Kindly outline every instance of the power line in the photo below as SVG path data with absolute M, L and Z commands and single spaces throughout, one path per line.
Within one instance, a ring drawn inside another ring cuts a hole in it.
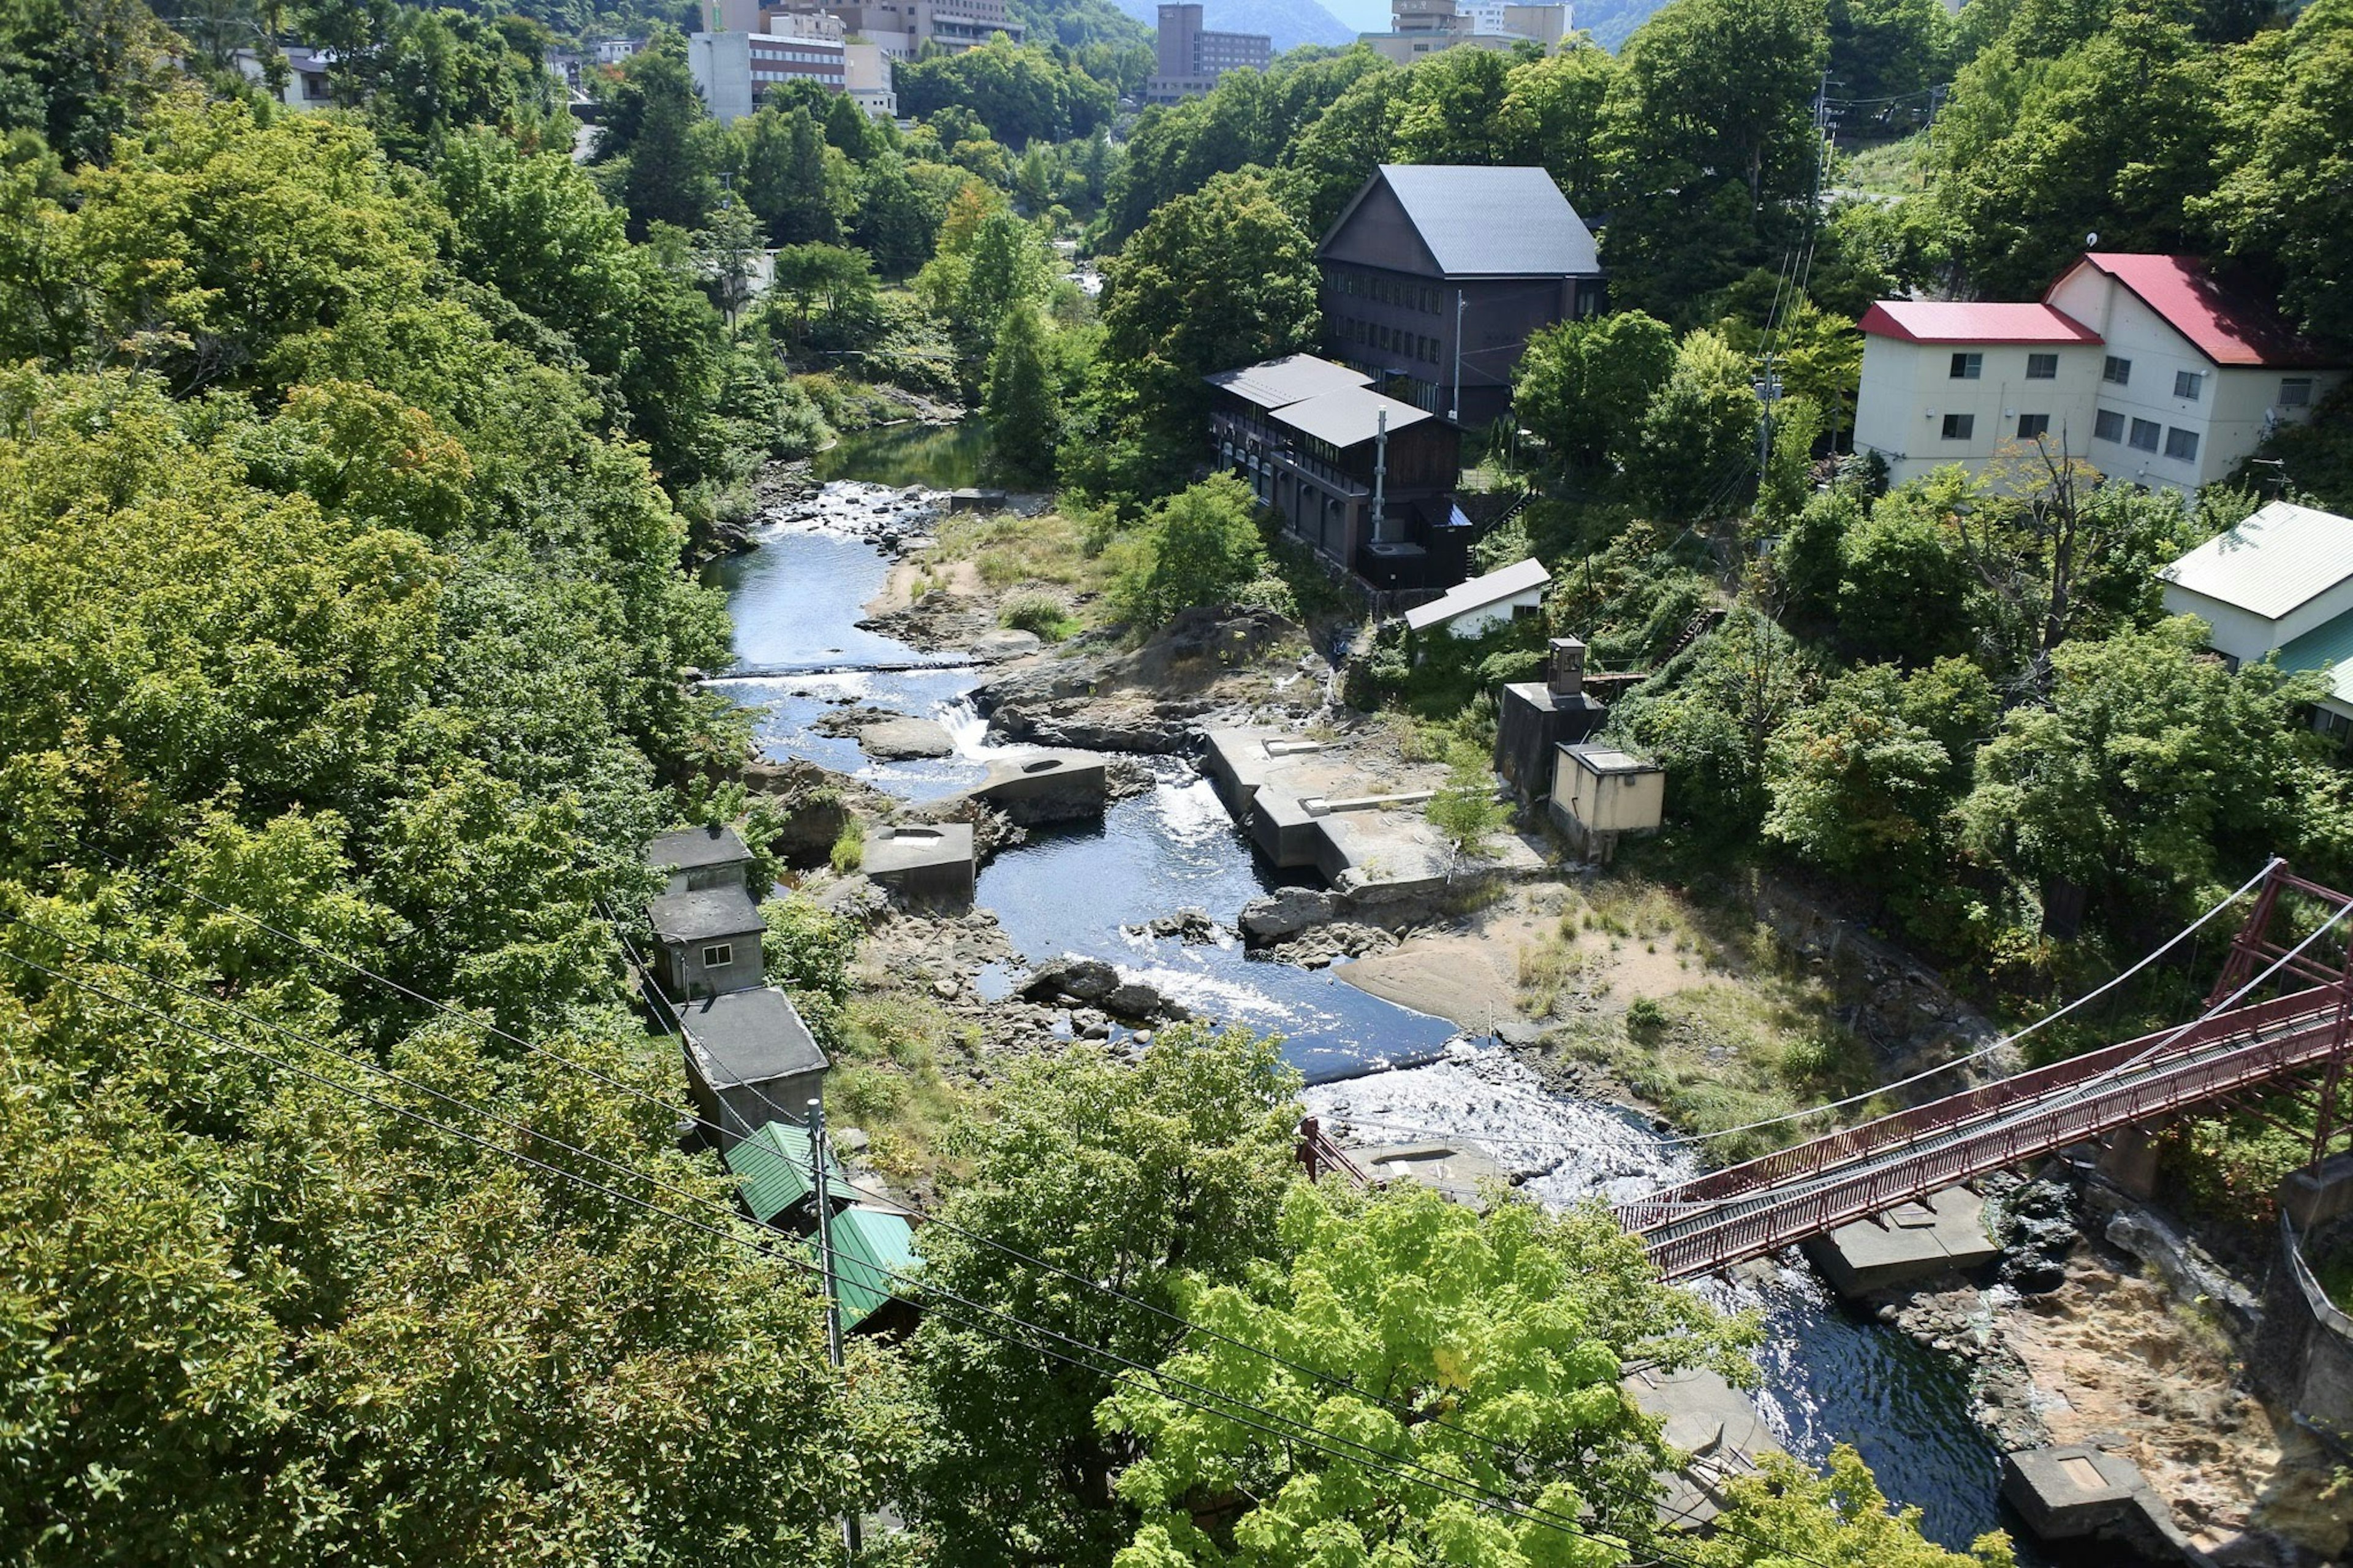
M 1131 1377 L 964 1320 L 965 1323 L 1037 1353 L 1049 1355 L 1094 1374 L 1320 1453 L 1325 1458 L 1377 1470 L 1458 1500 L 1495 1508 L 1511 1516 L 1546 1525 L 1567 1534 L 1633 1549 L 1633 1542 L 1581 1527 L 1576 1521 L 1481 1486 L 1474 1479 L 1449 1475 L 1225 1394 L 981 1303 L 877 1264 L 868 1266 L 874 1273 L 962 1308 L 1011 1323 L 1018 1330 L 1053 1339 L 1165 1383 L 1191 1389 L 1235 1408 L 1206 1405 L 1166 1388 L 1142 1384 Z M 567 1169 L 500 1145 L 485 1138 L 192 1023 L 1 947 L 0 957 L 138 1011 L 172 1027 L 256 1058 L 396 1115 L 410 1119 L 483 1149 L 582 1185 L 608 1197 L 752 1249 L 818 1277 L 831 1288 L 842 1276 L 728 1229 L 670 1210 Z M 299 1039 L 496 1123 L 518 1131 L 617 1172 L 674 1191 L 679 1190 L 658 1176 L 611 1160 L 487 1110 L 317 1042 L 303 1034 L 197 993 L 185 993 L 228 1009 L 290 1037 Z M 1236 1413 L 1240 1410 L 1292 1424 L 1286 1427 L 1271 1426 Z M 1324 1446 L 1317 1437 L 1357 1450 L 1355 1454 Z M 704 1206 L 717 1206 L 691 1194 L 687 1195 Z M 144 975 L 133 965 L 115 965 Z M 726 1218 L 737 1220 L 731 1209 Z

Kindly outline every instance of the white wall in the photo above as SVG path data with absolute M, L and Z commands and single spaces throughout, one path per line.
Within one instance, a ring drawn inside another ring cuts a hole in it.
M 1518 610 L 1540 610 L 1546 584 L 1538 584 L 1509 598 L 1463 613 L 1441 624 L 1441 629 L 1457 638 L 1473 638 L 1512 619 Z
M 2081 454 L 2090 444 L 2094 394 L 2101 362 L 2098 352 L 2080 345 L 1915 344 L 1874 334 L 1867 336 L 1858 398 L 1855 439 L 1857 447 L 1877 450 L 1888 459 L 1892 483 L 1903 483 L 1955 462 L 1978 470 L 2003 453 L 2026 449 L 2016 438 L 2020 414 L 2047 415 L 2050 441 Z M 2028 379 L 2028 355 L 2054 353 L 2059 362 L 2054 379 Z M 1962 352 L 1982 355 L 1978 379 L 1955 379 L 1951 374 L 1952 358 Z M 1947 415 L 1968 415 L 1973 422 L 1968 439 L 1946 439 L 1942 432 Z
M 711 115 L 724 125 L 749 115 L 754 110 L 749 35 L 744 32 L 697 33 L 688 37 L 690 71 Z

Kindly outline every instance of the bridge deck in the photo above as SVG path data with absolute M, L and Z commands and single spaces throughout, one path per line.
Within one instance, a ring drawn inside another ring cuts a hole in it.
M 1619 1211 L 1621 1223 L 1642 1237 L 1666 1279 L 1685 1279 L 1713 1271 L 2129 1123 L 2314 1068 L 2345 1048 L 2348 994 L 2343 984 L 2327 984 L 2205 1019 L 2179 1032 L 2165 1030 L 1903 1111 L 1704 1176 Z

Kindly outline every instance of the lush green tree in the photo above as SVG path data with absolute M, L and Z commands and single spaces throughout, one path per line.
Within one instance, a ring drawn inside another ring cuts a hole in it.
M 1760 482 L 1755 512 L 1760 523 L 1768 526 L 1788 522 L 1798 518 L 1812 495 L 1813 447 L 1821 435 L 1822 420 L 1819 409 L 1810 398 L 1793 395 L 1775 401 L 1768 412 L 1771 447 Z
M 2338 131 L 2353 115 L 2353 15 L 2345 0 L 2316 0 L 2299 13 L 2291 27 L 2264 34 L 2233 54 L 2221 102 L 2221 129 L 2215 164 L 2221 177 L 2209 195 L 2190 199 L 2189 211 L 2219 228 L 2233 256 L 2278 279 L 2284 304 L 2310 334 L 2340 348 L 2353 344 L 2353 152 Z
M 766 226 L 769 241 L 778 247 L 837 243 L 841 237 L 841 210 L 845 205 L 847 173 L 837 169 L 839 154 L 832 156 L 818 121 L 806 106 L 796 106 L 788 110 L 768 104 L 736 128 L 744 146 L 744 199 Z
M 1967 648 L 1969 637 L 1969 574 L 1957 532 L 1948 526 L 1944 510 L 1924 487 L 1883 497 L 1866 518 L 1844 531 L 1837 612 L 1840 641 L 1860 658 L 1922 661 Z
M 1086 135 L 1111 120 L 1117 94 L 1070 63 L 1058 63 L 1054 56 L 1036 45 L 1017 46 L 1000 35 L 976 48 L 901 63 L 894 75 L 902 113 L 924 119 L 951 105 L 967 110 L 987 127 L 993 140 L 1018 149 L 1036 140 L 1053 142 Z
M 698 131 L 706 121 L 704 108 L 688 66 L 685 38 L 673 29 L 658 28 L 645 47 L 627 61 L 606 93 L 596 152 L 596 161 L 613 173 L 608 190 L 628 215 L 631 237 L 643 237 L 652 223 L 666 223 L 686 230 L 701 227 L 720 194 L 711 146 Z
M 387 152 L 411 161 L 427 161 L 448 136 L 473 126 L 494 126 L 513 132 L 568 137 L 569 116 L 559 124 L 551 118 L 558 111 L 557 84 L 542 61 L 550 39 L 544 29 L 519 16 L 491 20 L 448 8 L 432 10 L 403 8 L 393 11 L 379 43 L 364 54 L 364 76 L 352 78 L 352 88 L 362 95 L 369 121 Z M 358 62 L 338 62 L 346 72 Z
M 2186 202 L 2206 189 L 2219 129 L 2220 81 L 2215 57 L 2198 44 L 2186 25 L 2157 12 L 2119 5 L 2106 26 L 2060 55 L 2029 57 L 2018 26 L 1961 71 L 1938 122 L 1931 165 L 1957 256 L 1976 288 L 1991 298 L 2036 298 L 2095 230 L 2104 248 L 2140 252 L 2194 249 L 2184 218 Z
M 1959 807 L 1964 846 L 1977 859 L 2031 889 L 2084 889 L 2089 909 L 2137 913 L 2161 925 L 2231 884 L 2267 854 L 2313 848 L 2327 865 L 2341 854 L 2342 793 L 2315 761 L 2323 743 L 2300 716 L 2311 695 L 2307 677 L 2286 680 L 2267 664 L 2232 671 L 2202 652 L 2208 629 L 2191 617 L 2099 640 L 2071 640 L 2053 650 L 2048 704 L 2014 709 L 1978 754 L 1976 785 Z
M 1134 542 L 1136 554 L 1115 581 L 1111 593 L 1122 614 L 1140 627 L 1157 627 L 1186 607 L 1219 605 L 1261 573 L 1266 559 L 1256 521 L 1257 498 L 1236 475 L 1219 474 L 1191 486 L 1169 499 L 1155 511 Z
M 1811 660 L 1787 633 L 1755 608 L 1739 607 L 1728 614 L 1723 626 L 1613 708 L 1608 734 L 1663 765 L 1673 782 L 1666 801 L 1669 812 L 1714 834 L 1731 837 L 1755 827 L 1766 810 L 1765 765 L 1771 741 L 1789 716 L 1810 698 L 1816 681 Z
M 1060 410 L 1046 325 L 1035 307 L 1025 303 L 1010 307 L 997 330 L 996 345 L 988 365 L 981 413 L 990 430 L 995 458 L 1006 479 L 1035 488 L 1052 483 L 1056 445 L 1059 436 Z
M 1145 1454 L 1119 1478 L 1119 1492 L 1144 1518 L 1118 1568 L 1256 1568 L 1309 1561 L 1514 1567 L 1620 1562 L 1623 1551 L 1595 1534 L 1647 1542 L 1655 1529 L 1650 1476 L 1671 1463 L 1654 1426 L 1617 1387 L 1621 1362 L 1732 1366 L 1738 1335 L 1695 1300 L 1657 1283 L 1635 1247 L 1598 1205 L 1554 1219 L 1527 1203 L 1500 1202 L 1482 1214 L 1409 1184 L 1367 1201 L 1298 1184 L 1282 1207 L 1282 1260 L 1237 1284 L 1204 1279 L 1186 1294 L 1188 1315 L 1246 1343 L 1279 1346 L 1291 1366 L 1206 1339 L 1183 1346 L 1160 1365 L 1164 1376 L 1209 1391 L 1205 1412 L 1144 1384 L 1118 1390 L 1103 1406 L 1106 1430 L 1139 1438 Z M 1214 1396 L 1239 1401 L 1334 1435 L 1324 1452 L 1223 1416 Z M 1515 1517 L 1473 1504 L 1463 1493 L 1506 1497 L 1526 1511 Z
M 895 151 L 877 154 L 862 171 L 854 238 L 873 258 L 878 269 L 894 277 L 914 270 L 934 254 L 944 210 L 944 201 L 934 188 L 916 177 L 903 156 Z
M 1501 163 L 1543 165 L 1571 200 L 1588 212 L 1598 212 L 1607 197 L 1610 154 L 1609 91 L 1619 71 L 1615 58 L 1597 47 L 1574 46 L 1537 61 L 1514 63 L 1508 73 L 1504 98 L 1493 119 Z
M 1345 206 L 1388 156 L 1408 72 L 1388 70 L 1370 72 L 1351 83 L 1330 106 L 1282 149 L 1276 188 L 1282 202 L 1307 233 L 1319 237 L 1329 230 Z
M 1763 835 L 1810 864 L 1877 888 L 1906 887 L 1934 873 L 1944 858 L 1943 819 L 1967 782 L 1953 755 L 1928 728 L 1913 718 L 1905 677 L 1892 665 L 1865 666 L 1831 681 L 1818 700 L 1790 715 L 1769 742 L 1765 781 L 1770 803 L 1762 825 Z M 1974 674 L 1989 709 L 1990 688 L 1975 668 L 1957 659 L 1958 667 Z
M 1500 162 L 1509 147 L 1500 121 L 1506 100 L 1510 64 L 1501 53 L 1482 48 L 1454 48 L 1439 51 L 1416 63 L 1409 73 L 1391 133 L 1390 159 L 1408 163 L 1491 163 Z
M 174 38 L 142 0 L 17 0 L 0 11 L 0 135 L 19 131 L 37 132 L 68 166 L 104 163 L 114 140 L 174 91 Z
M 1752 386 L 1750 365 L 1715 331 L 1700 331 L 1688 334 L 1676 350 L 1672 370 L 1645 406 L 1634 476 L 1646 494 L 1669 517 L 1682 521 L 1729 511 L 1755 472 L 1762 408 Z
M 1996 1531 L 1978 1538 L 1966 1555 L 1951 1552 L 1924 1538 L 1918 1507 L 1893 1510 L 1855 1449 L 1841 1443 L 1820 1475 L 1779 1456 L 1768 1457 L 1757 1472 L 1734 1479 L 1728 1488 L 1730 1500 L 1709 1534 L 1677 1545 L 1700 1568 L 1778 1568 L 1787 1563 L 1812 1563 L 1820 1568 L 2011 1568 L 2016 1557 L 2006 1538 Z
M 1233 1283 L 1279 1248 L 1276 1228 L 1282 1195 L 1293 1179 L 1293 1079 L 1268 1040 L 1182 1026 L 1162 1031 L 1133 1065 L 1089 1045 L 1013 1067 L 949 1142 L 966 1175 L 948 1188 L 940 1225 L 926 1229 L 924 1284 L 946 1297 L 998 1310 L 1147 1365 L 1165 1359 L 1183 1333 L 1169 1321 L 1197 1281 Z M 982 1565 L 1036 1563 L 1104 1563 L 1134 1527 L 1113 1486 L 1137 1452 L 1134 1437 L 1099 1426 L 1094 1412 L 1115 1386 L 1104 1371 L 1071 1365 L 1011 1343 L 965 1310 L 944 1305 L 927 1316 L 911 1348 L 931 1439 L 906 1478 L 903 1505 L 950 1561 Z M 1044 1261 L 1042 1269 L 991 1242 Z
M 1815 144 L 1810 114 L 1826 50 L 1823 0 L 1670 0 L 1637 32 L 1621 52 L 1627 97 L 1621 124 L 1622 157 L 1633 180 L 1675 186 L 1712 170 L 1745 184 L 1752 207 L 1810 189 Z
M 1827 16 L 1829 46 L 1827 67 L 1840 98 L 1862 101 L 1875 113 L 1892 106 L 1878 101 L 1918 93 L 1944 80 L 1950 23 L 1939 0 L 1830 0 Z M 1903 106 L 1925 111 L 1925 104 Z
M 1840 437 L 1852 431 L 1862 353 L 1862 338 L 1852 321 L 1818 309 L 1810 300 L 1800 300 L 1771 336 L 1772 372 L 1786 394 L 1807 399 L 1821 416 L 1834 450 Z
M 1132 238 L 1108 271 L 1100 308 L 1103 330 L 1100 376 L 1092 393 L 1099 416 L 1114 429 L 1089 433 L 1098 454 L 1105 449 L 1104 435 L 1133 443 L 1145 472 L 1165 477 L 1187 465 L 1198 446 L 1206 391 L 1201 377 L 1218 369 L 1245 364 L 1299 348 L 1310 339 L 1318 317 L 1314 240 L 1273 198 L 1265 177 L 1252 174 L 1217 175 L 1198 194 L 1170 201 Z
M 1636 456 L 1646 409 L 1674 372 L 1677 356 L 1673 336 L 1664 324 L 1638 310 L 1625 310 L 1560 323 L 1535 332 L 1514 374 L 1514 406 L 1525 426 L 1570 464 L 1587 468 L 1622 464 Z
M 1841 484 L 1810 498 L 1788 525 L 1769 559 L 1774 579 L 1785 615 L 1793 621 L 1826 625 L 1835 619 L 1844 568 L 1845 540 L 1849 532 L 1862 525 L 1867 508 L 1850 485 Z
M 792 351 L 843 352 L 870 342 L 881 323 L 881 305 L 871 260 L 864 251 L 828 245 L 803 245 L 782 247 L 775 254 L 770 317 L 780 337 Z

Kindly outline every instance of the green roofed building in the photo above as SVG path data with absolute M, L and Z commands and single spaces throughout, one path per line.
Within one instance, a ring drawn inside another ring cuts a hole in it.
M 913 1326 L 913 1308 L 896 1294 L 922 1262 L 912 1245 L 912 1228 L 904 1215 L 877 1208 L 853 1206 L 833 1216 L 831 1227 L 839 1301 L 844 1328 L 870 1331 L 894 1331 Z
M 807 1234 L 814 1229 L 815 1175 L 810 1152 L 811 1137 L 806 1129 L 771 1121 L 726 1150 L 723 1158 L 730 1171 L 739 1179 L 741 1194 L 753 1217 L 759 1223 Z M 846 1176 L 829 1149 L 824 1167 L 829 1194 L 837 1204 L 848 1201 L 852 1194 Z

